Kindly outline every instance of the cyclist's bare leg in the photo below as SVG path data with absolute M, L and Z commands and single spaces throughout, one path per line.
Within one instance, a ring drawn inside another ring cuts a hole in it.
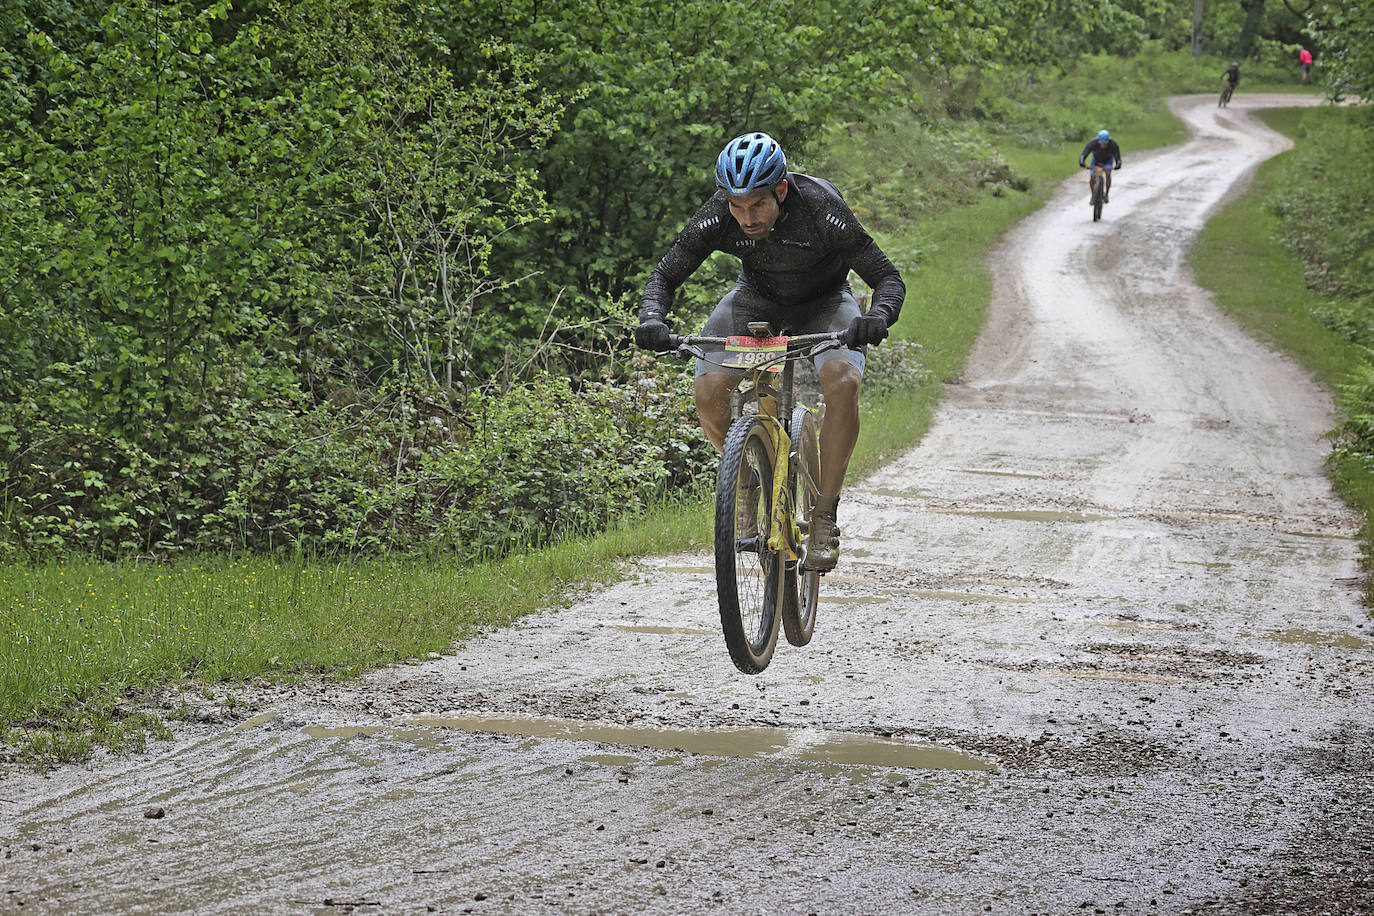
M 859 428 L 858 396 L 862 380 L 862 372 L 846 359 L 830 359 L 822 365 L 818 374 L 826 405 L 825 419 L 819 437 L 821 476 L 819 483 L 822 497 L 833 499 L 839 496 L 849 461 L 858 438 Z
M 699 421 L 703 431 L 717 451 L 721 451 L 731 423 L 731 393 L 740 381 L 735 373 L 724 371 L 711 371 L 695 377 L 694 392 Z

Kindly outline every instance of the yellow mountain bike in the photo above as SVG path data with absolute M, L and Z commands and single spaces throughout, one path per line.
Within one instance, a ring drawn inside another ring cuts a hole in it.
M 1223 86 L 1219 98 L 1218 107 L 1224 107 L 1229 106 L 1229 101 L 1231 100 L 1235 86 L 1231 81 L 1223 77 Z
M 845 344 L 843 331 L 799 336 L 774 335 L 766 323 L 751 322 L 749 336 L 715 337 L 671 336 L 670 345 L 676 352 L 745 371 L 732 403 L 734 419 L 724 442 L 717 482 L 714 527 L 715 570 L 722 629 L 732 662 L 744 673 L 760 673 L 769 663 L 775 650 L 780 621 L 790 644 L 806 646 L 814 631 L 821 573 L 805 567 L 812 509 L 820 497 L 820 461 L 818 431 L 824 413 L 796 403 L 794 388 L 794 362 Z
M 1106 169 L 1100 164 L 1093 162 L 1087 167 L 1091 169 L 1090 184 L 1091 193 L 1090 202 L 1092 207 L 1093 221 L 1100 221 L 1106 196 Z

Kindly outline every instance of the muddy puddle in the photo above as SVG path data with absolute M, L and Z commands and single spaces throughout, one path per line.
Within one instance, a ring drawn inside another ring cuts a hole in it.
M 611 624 L 613 628 L 627 632 L 655 635 L 677 635 L 710 636 L 718 635 L 717 631 L 700 628 L 649 625 Z
M 1374 648 L 1374 642 L 1368 639 L 1350 634 L 1326 633 L 1297 628 L 1272 631 L 1261 634 L 1264 639 L 1287 644 L 1336 648 L 1367 649 Z
M 993 770 L 995 761 L 942 746 L 868 734 L 829 731 L 815 728 L 793 729 L 770 727 L 706 729 L 605 725 L 605 723 L 562 719 L 469 714 L 453 716 L 415 716 L 404 719 L 407 724 L 440 731 L 447 730 L 596 743 L 717 757 L 748 758 L 774 758 L 815 763 L 936 770 Z M 305 730 L 313 737 L 331 737 L 327 730 Z

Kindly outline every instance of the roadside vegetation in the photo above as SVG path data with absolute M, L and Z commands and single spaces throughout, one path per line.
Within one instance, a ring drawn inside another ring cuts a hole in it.
M 460 15 L 383 0 L 351 4 L 119 4 L 94 23 L 68 4 L 2 20 L 5 175 L 0 187 L 0 330 L 0 485 L 0 753 L 37 763 L 84 756 L 94 746 L 133 747 L 184 711 L 188 690 L 230 703 L 236 682 L 350 675 L 370 666 L 444 651 L 455 641 L 558 601 L 571 588 L 617 575 L 616 559 L 700 546 L 715 458 L 696 431 L 685 366 L 632 351 L 626 332 L 642 277 L 704 195 L 721 137 L 764 124 L 789 146 L 795 168 L 832 178 L 907 276 L 908 304 L 890 342 L 874 351 L 855 475 L 916 442 L 979 329 L 991 286 L 984 262 L 1000 236 L 1071 173 L 1085 139 L 1107 125 L 1131 153 L 1182 138 L 1160 99 L 1171 92 L 1213 92 L 1228 56 L 1190 57 L 1183 3 L 1110 3 L 1111 29 L 1084 29 L 1083 12 L 949 2 L 937 18 L 806 5 L 786 41 L 751 45 L 763 27 L 731 12 L 664 5 L 661 30 L 646 29 L 644 5 L 548 5 L 466 4 Z M 1237 4 L 1207 20 L 1206 42 L 1245 50 L 1248 81 L 1291 85 L 1301 22 L 1253 22 Z M 701 270 L 672 315 L 681 327 L 694 325 L 733 274 L 724 259 Z M 910 38 L 886 60 L 860 51 L 804 68 L 819 47 L 887 48 L 893 28 Z M 727 67 L 713 48 L 681 43 L 704 30 L 753 49 Z M 883 33 L 833 36 L 823 24 L 838 20 Z M 676 67 L 643 66 L 670 47 Z

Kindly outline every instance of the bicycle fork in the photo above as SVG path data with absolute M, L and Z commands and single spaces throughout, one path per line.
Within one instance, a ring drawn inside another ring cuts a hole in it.
M 785 563 L 794 564 L 800 559 L 796 547 L 801 538 L 791 495 L 787 490 L 786 485 L 790 472 L 791 439 L 785 427 L 779 420 L 774 419 L 769 425 L 773 432 L 776 458 L 771 485 L 772 509 L 767 542 L 768 548 L 782 556 Z

